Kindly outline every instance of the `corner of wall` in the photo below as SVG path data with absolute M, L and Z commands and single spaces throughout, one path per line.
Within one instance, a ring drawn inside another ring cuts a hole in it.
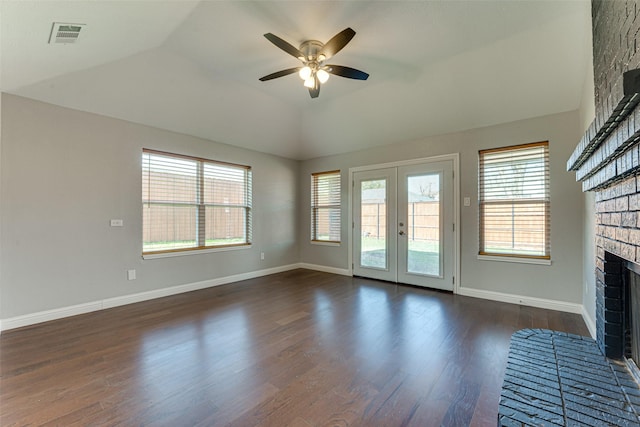
M 2 220 L 2 196 L 1 198 L 2 190 L 2 171 L 1 167 L 2 139 L 2 105 L 3 95 L 0 91 L 0 258 L 2 255 L 2 249 L 1 245 L 2 239 L 1 240 Z M 2 320 L 2 273 L 1 268 L 2 264 L 0 259 L 0 334 L 2 330 L 1 318 Z
M 595 234 L 595 193 L 585 192 L 583 199 L 583 288 L 582 302 L 583 308 L 582 316 L 592 336 L 595 337 L 595 300 L 596 288 L 595 277 L 596 263 Z M 595 117 L 595 90 L 593 56 L 593 37 L 588 37 L 585 41 L 588 45 L 588 62 L 585 66 L 586 70 L 583 84 L 579 109 L 579 125 L 581 134 L 586 131 Z M 591 15 L 589 15 L 590 20 L 587 24 L 591 29 Z

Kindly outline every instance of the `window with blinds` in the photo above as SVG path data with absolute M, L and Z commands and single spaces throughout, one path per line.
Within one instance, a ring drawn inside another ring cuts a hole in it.
M 340 171 L 332 171 L 328 172 L 316 173 L 311 175 L 311 240 L 321 242 L 329 242 L 340 243 L 340 223 L 341 207 L 340 200 L 341 196 L 340 175 Z
M 545 259 L 550 259 L 550 214 L 548 142 L 542 142 L 480 151 L 479 156 L 480 255 L 512 256 Z
M 142 155 L 143 250 L 143 254 L 153 254 L 180 251 L 188 251 L 251 244 L 251 167 L 231 164 L 198 158 L 144 149 Z

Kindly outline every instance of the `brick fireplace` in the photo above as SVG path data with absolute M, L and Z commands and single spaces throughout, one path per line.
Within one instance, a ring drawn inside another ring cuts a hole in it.
M 512 336 L 508 362 L 501 395 L 498 420 L 498 426 L 529 425 L 640 425 L 640 373 L 632 363 L 625 363 L 622 357 L 630 358 L 640 365 L 640 55 L 640 0 L 592 0 L 593 57 L 595 108 L 595 117 L 567 163 L 567 170 L 574 171 L 583 191 L 595 193 L 595 221 L 596 269 L 595 273 L 596 340 L 545 330 L 521 330 Z
M 592 0 L 593 58 L 596 116 L 567 163 L 567 169 L 576 172 L 576 179 L 582 182 L 583 191 L 595 191 L 596 229 L 596 340 L 601 350 L 609 357 L 618 359 L 630 353 L 629 336 L 629 272 L 626 266 L 640 263 L 640 53 L 640 0 L 620 1 Z
M 606 102 L 606 106 L 594 121 L 567 163 L 567 169 L 576 171 L 576 178 L 582 181 L 583 191 L 596 191 L 596 209 L 596 339 L 600 348 L 608 357 L 621 358 L 624 353 L 628 335 L 627 304 L 625 297 L 628 293 L 626 263 L 630 262 L 640 264 L 640 176 L 637 176 L 640 166 L 640 71 L 633 70 L 623 74 Z

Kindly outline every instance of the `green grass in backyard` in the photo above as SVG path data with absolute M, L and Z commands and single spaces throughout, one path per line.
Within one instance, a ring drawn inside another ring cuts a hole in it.
M 439 275 L 439 270 L 440 266 L 438 253 L 439 251 L 439 242 L 435 241 L 413 241 L 409 240 L 408 269 L 410 272 L 430 275 Z M 385 240 L 371 237 L 363 237 L 361 241 L 361 265 L 369 267 L 380 268 L 385 268 Z

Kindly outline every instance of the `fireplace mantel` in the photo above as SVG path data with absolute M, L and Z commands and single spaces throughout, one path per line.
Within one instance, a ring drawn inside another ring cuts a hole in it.
M 576 172 L 576 179 L 582 182 L 583 191 L 599 190 L 621 180 L 637 171 L 640 167 L 640 155 L 639 151 L 640 139 L 640 69 L 625 72 L 615 84 L 601 111 L 597 115 L 567 162 L 567 170 Z

